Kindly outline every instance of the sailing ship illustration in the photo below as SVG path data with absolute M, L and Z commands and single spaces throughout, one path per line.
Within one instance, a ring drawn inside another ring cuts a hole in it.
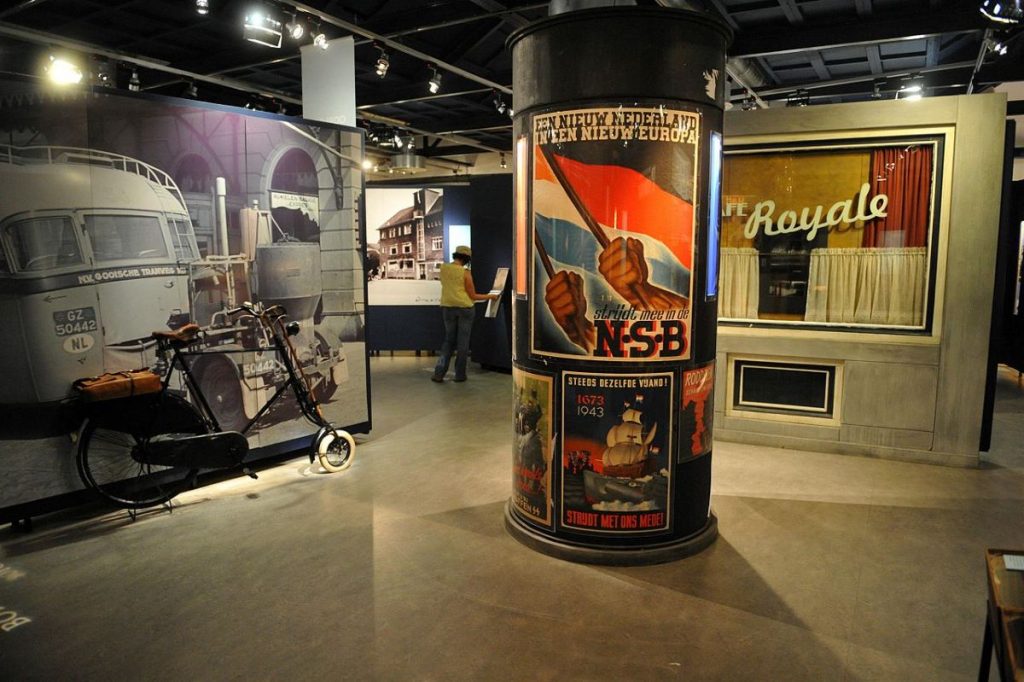
M 643 395 L 637 395 L 634 401 L 626 404 L 619 422 L 611 427 L 606 435 L 606 448 L 602 454 L 603 473 L 599 473 L 590 468 L 583 470 L 584 490 L 587 499 L 596 502 L 620 502 L 636 504 L 651 502 L 664 485 L 652 484 L 656 481 L 667 484 L 662 475 L 653 471 L 656 461 L 650 456 L 658 454 L 659 449 L 652 444 L 657 434 L 657 423 L 645 427 L 643 420 Z

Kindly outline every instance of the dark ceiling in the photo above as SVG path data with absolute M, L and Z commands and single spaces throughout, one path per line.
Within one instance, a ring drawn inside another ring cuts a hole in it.
M 734 105 L 755 106 L 852 101 L 893 97 L 910 79 L 922 79 L 927 96 L 980 92 L 1002 82 L 1024 80 L 1024 42 L 1021 28 L 991 22 L 979 13 L 977 0 L 709 0 L 701 4 L 722 15 L 735 31 L 735 41 L 729 51 L 730 97 Z M 548 14 L 547 3 L 487 0 L 308 0 L 268 0 L 262 4 L 317 22 L 327 37 L 356 36 L 356 97 L 362 126 L 398 125 L 417 134 L 429 133 L 421 153 L 431 156 L 511 148 L 510 119 L 496 108 L 496 97 L 511 104 L 511 60 L 504 41 L 517 28 Z M 300 43 L 286 39 L 279 50 L 242 40 L 243 17 L 255 0 L 209 0 L 210 14 L 200 17 L 192 0 L 27 0 L 6 2 L 0 10 L 0 72 L 34 73 L 39 56 L 54 47 L 76 48 L 111 62 L 117 87 L 127 87 L 132 68 L 136 68 L 144 90 L 179 96 L 194 82 L 201 100 L 301 113 Z M 432 60 L 444 78 L 440 93 L 431 96 L 426 89 Z M 382 50 L 387 52 L 391 66 L 385 78 L 377 77 L 374 66 Z M 1006 42 L 1005 56 L 990 48 Z

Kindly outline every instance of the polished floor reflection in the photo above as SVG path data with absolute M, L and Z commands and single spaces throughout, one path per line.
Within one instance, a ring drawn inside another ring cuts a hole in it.
M 263 471 L 259 481 L 236 479 L 184 494 L 172 513 L 148 513 L 132 523 L 123 514 L 65 513 L 37 519 L 34 534 L 0 529 L 0 622 L 8 611 L 31 620 L 0 633 L 0 668 L 5 679 L 656 680 L 975 680 L 985 614 L 984 548 L 1024 546 L 1024 394 L 1014 372 L 1001 371 L 993 450 L 982 469 L 968 470 L 717 442 L 712 500 L 722 535 L 699 556 L 656 567 L 602 568 L 567 563 L 528 551 L 504 533 L 502 515 L 511 484 L 511 378 L 472 368 L 467 383 L 431 383 L 432 358 L 379 357 L 372 360 L 374 432 L 360 441 L 357 462 L 346 474 L 320 475 L 301 457 Z

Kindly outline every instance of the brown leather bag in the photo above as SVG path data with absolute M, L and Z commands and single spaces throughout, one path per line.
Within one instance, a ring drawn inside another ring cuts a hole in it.
M 159 392 L 162 386 L 161 377 L 148 369 L 141 369 L 114 373 L 107 373 L 95 377 L 79 379 L 73 383 L 73 387 L 85 402 L 92 402 L 117 399 L 152 393 Z

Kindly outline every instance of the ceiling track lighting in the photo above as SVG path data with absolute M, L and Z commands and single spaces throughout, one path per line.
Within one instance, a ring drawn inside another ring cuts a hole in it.
M 908 101 L 916 101 L 921 99 L 924 95 L 924 88 L 922 79 L 918 76 L 914 76 L 901 85 L 896 94 L 896 99 Z
M 299 20 L 295 14 L 292 14 L 291 18 L 292 19 L 285 24 L 285 28 L 289 36 L 294 40 L 301 40 L 305 34 L 306 28 L 300 19 Z
M 129 91 L 135 92 L 139 92 L 141 89 L 141 83 L 137 69 L 133 67 L 131 74 L 128 84 Z
M 497 90 L 492 90 L 493 96 L 492 100 L 496 110 L 500 114 L 505 115 L 509 110 L 509 109 L 502 96 Z
M 328 50 L 329 44 L 326 35 L 321 31 L 319 22 L 315 25 L 315 29 L 311 32 L 313 33 L 312 42 L 313 45 L 323 50 Z
M 431 94 L 436 94 L 440 91 L 441 87 L 442 76 L 433 63 L 426 64 L 433 74 L 428 83 L 428 89 Z
M 810 103 L 810 97 L 808 91 L 801 89 L 800 88 L 787 98 L 786 107 L 807 107 Z
M 386 77 L 390 66 L 389 56 L 382 46 L 375 42 L 374 46 L 381 52 L 375 64 L 375 72 L 378 77 L 382 79 Z
M 246 15 L 244 25 L 244 36 L 247 41 L 273 48 L 280 48 L 282 40 L 282 32 L 283 24 L 266 10 L 256 9 Z
M 45 70 L 50 81 L 56 85 L 61 86 L 80 84 L 84 76 L 80 66 L 69 59 L 64 57 L 53 55 L 49 55 L 49 63 Z
M 93 84 L 99 87 L 103 87 L 112 88 L 116 86 L 116 64 L 109 61 L 94 57 L 92 61 L 92 66 Z
M 1024 9 L 1021 4 L 1022 0 L 984 0 L 980 3 L 979 10 L 987 19 L 995 22 L 1007 24 L 1019 24 L 1024 18 Z
M 505 169 L 507 169 L 508 165 L 507 161 L 506 156 L 503 152 L 500 155 L 500 168 Z
M 198 90 L 196 85 L 194 81 L 189 81 L 186 85 L 183 91 L 183 97 L 191 99 L 196 99 L 198 96 Z
M 195 0 L 195 7 L 197 14 L 204 16 L 208 15 L 209 11 L 209 0 Z
M 1003 56 L 1007 54 L 1008 50 L 1008 44 L 1009 40 L 1005 39 L 998 40 L 989 38 L 990 39 L 986 39 L 986 46 L 988 51 L 998 56 Z

